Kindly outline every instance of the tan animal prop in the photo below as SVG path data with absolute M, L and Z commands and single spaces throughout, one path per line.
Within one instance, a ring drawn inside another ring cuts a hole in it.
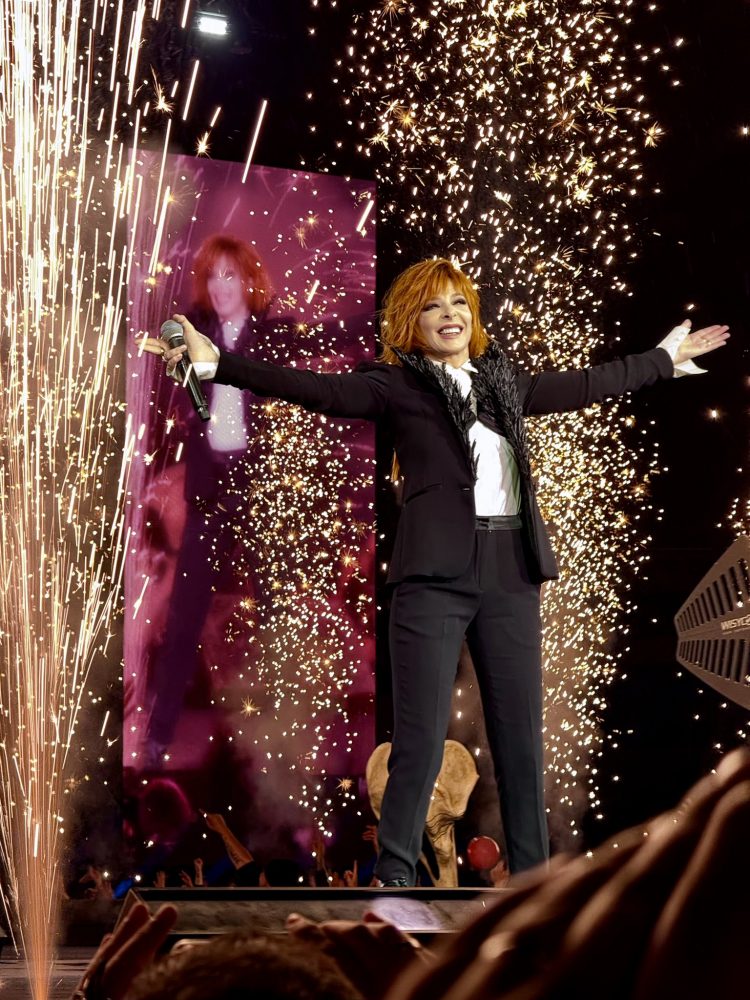
M 454 827 L 457 819 L 464 815 L 471 794 L 478 779 L 478 774 L 474 759 L 469 751 L 461 744 L 453 740 L 446 740 L 442 765 L 435 784 L 426 823 L 426 831 L 438 862 L 438 873 L 432 872 L 423 854 L 421 858 L 437 887 L 457 887 L 458 879 Z M 375 748 L 367 764 L 366 776 L 370 801 L 373 811 L 379 819 L 383 796 L 388 776 L 387 763 L 391 748 L 391 743 L 384 743 Z

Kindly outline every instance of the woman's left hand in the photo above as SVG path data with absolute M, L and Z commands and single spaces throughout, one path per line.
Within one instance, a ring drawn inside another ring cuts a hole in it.
M 713 325 L 691 333 L 683 340 L 678 349 L 674 361 L 675 366 L 710 352 L 724 345 L 729 338 L 729 327 L 725 325 Z M 690 320 L 685 320 L 682 325 L 688 328 L 690 327 Z

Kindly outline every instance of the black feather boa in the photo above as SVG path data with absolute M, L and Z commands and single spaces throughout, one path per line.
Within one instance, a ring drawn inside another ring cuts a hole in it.
M 477 418 L 486 415 L 494 426 L 508 441 L 514 452 L 522 480 L 529 494 L 534 493 L 527 434 L 516 382 L 516 370 L 496 341 L 491 341 L 486 351 L 480 356 L 470 360 L 477 373 L 472 376 L 472 393 L 465 398 L 458 383 L 445 371 L 444 366 L 433 362 L 420 353 L 407 353 L 395 351 L 403 366 L 407 366 L 438 388 L 444 396 L 449 413 L 461 435 L 471 462 L 475 480 L 477 473 L 477 458 L 473 444 L 469 438 L 469 430 Z

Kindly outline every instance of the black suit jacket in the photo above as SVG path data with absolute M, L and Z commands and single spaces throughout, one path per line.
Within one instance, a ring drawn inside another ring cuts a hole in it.
M 428 366 L 421 372 L 410 367 L 372 362 L 346 374 L 325 374 L 291 369 L 222 352 L 214 381 L 250 390 L 259 396 L 279 398 L 331 416 L 367 419 L 384 423 L 392 437 L 404 482 L 404 498 L 387 582 L 396 583 L 408 577 L 423 576 L 449 579 L 461 575 L 471 560 L 475 527 L 474 474 L 466 433 L 439 384 L 428 376 Z M 513 396 L 521 417 L 576 410 L 672 376 L 673 362 L 665 349 L 658 348 L 588 369 L 530 374 L 513 370 L 497 348 L 483 367 L 502 364 L 511 373 Z M 558 570 L 528 472 L 528 462 L 520 461 L 523 528 L 529 551 L 531 576 L 540 582 L 558 577 Z

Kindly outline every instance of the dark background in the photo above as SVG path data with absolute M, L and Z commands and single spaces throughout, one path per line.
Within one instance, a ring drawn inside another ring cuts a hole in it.
M 664 49 L 662 57 L 643 66 L 644 84 L 652 114 L 666 132 L 656 149 L 643 155 L 645 189 L 662 191 L 640 199 L 629 222 L 638 228 L 639 256 L 622 275 L 636 294 L 610 303 L 611 322 L 621 321 L 628 350 L 648 349 L 685 316 L 686 303 L 694 303 L 693 326 L 727 322 L 733 330 L 729 346 L 706 360 L 709 375 L 681 379 L 667 390 L 636 397 L 631 405 L 640 422 L 654 420 L 664 474 L 654 478 L 652 503 L 665 514 L 649 523 L 651 562 L 629 595 L 637 605 L 618 677 L 607 690 L 607 703 L 600 720 L 605 737 L 598 776 L 603 818 L 583 817 L 583 846 L 592 846 L 609 834 L 667 807 L 726 751 L 744 741 L 748 715 L 677 666 L 672 617 L 689 593 L 734 538 L 728 518 L 733 497 L 747 497 L 748 398 L 750 394 L 747 309 L 750 286 L 750 257 L 746 236 L 750 213 L 750 136 L 741 136 L 741 126 L 750 124 L 750 100 L 746 84 L 747 43 L 750 38 L 750 4 L 745 0 L 706 4 L 673 0 L 652 12 L 635 7 L 631 42 Z M 202 63 L 188 124 L 173 117 L 173 152 L 193 153 L 217 105 L 224 109 L 211 138 L 211 157 L 244 161 L 262 98 L 270 102 L 254 159 L 259 165 L 301 167 L 371 178 L 374 164 L 356 152 L 356 135 L 346 124 L 341 101 L 346 86 L 331 84 L 346 44 L 353 12 L 371 7 L 363 2 L 339 3 L 334 11 L 327 0 L 314 9 L 308 0 L 263 0 L 202 3 L 231 16 L 231 37 L 224 41 L 179 31 L 180 0 L 170 29 L 166 12 L 143 57 L 167 86 L 176 78 L 187 83 L 195 57 Z M 389 224 L 378 229 L 379 295 L 408 260 L 393 261 L 394 229 Z M 382 446 L 378 513 L 381 529 L 394 519 L 394 503 L 385 480 L 389 456 Z M 384 642 L 380 642 L 379 737 L 388 738 L 388 686 Z M 719 410 L 719 419 L 709 419 L 710 408 Z M 384 614 L 379 625 L 379 640 L 384 636 Z

